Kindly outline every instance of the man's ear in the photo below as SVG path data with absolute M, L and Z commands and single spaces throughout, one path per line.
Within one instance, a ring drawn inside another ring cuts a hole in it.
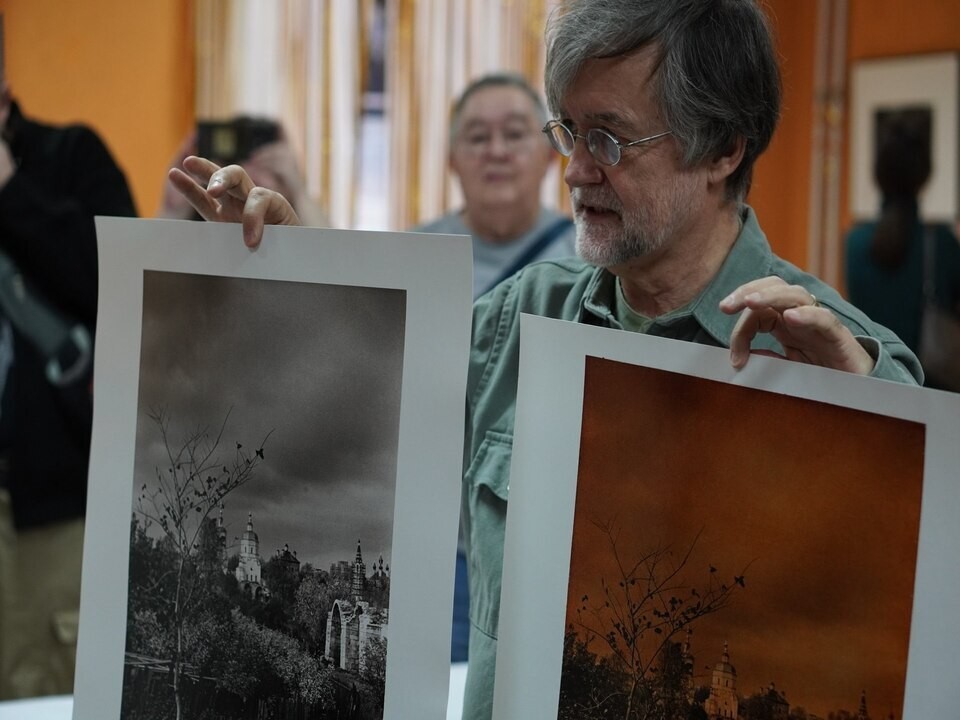
M 709 178 L 711 182 L 722 183 L 735 171 L 742 161 L 745 153 L 746 140 L 743 135 L 738 135 L 732 143 L 709 163 Z

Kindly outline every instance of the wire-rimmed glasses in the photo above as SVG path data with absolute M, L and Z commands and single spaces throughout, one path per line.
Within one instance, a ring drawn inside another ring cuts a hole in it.
M 550 120 L 542 130 L 547 136 L 553 148 L 565 157 L 570 157 L 574 151 L 576 139 L 581 138 L 585 139 L 588 151 L 600 163 L 609 166 L 615 166 L 620 162 L 623 149 L 644 144 L 673 133 L 670 129 L 644 138 L 624 143 L 608 132 L 598 128 L 591 128 L 584 134 L 575 133 L 560 120 Z

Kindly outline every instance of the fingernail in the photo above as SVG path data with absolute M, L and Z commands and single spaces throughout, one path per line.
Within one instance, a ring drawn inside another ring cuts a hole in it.
M 210 185 L 211 187 L 220 185 L 224 182 L 220 176 L 214 176 L 211 180 Z

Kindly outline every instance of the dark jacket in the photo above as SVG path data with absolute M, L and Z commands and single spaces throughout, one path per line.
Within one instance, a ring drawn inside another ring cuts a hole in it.
M 17 170 L 0 192 L 0 247 L 15 263 L 40 296 L 66 316 L 87 326 L 93 338 L 97 304 L 97 252 L 94 215 L 136 216 L 133 200 L 123 174 L 95 132 L 83 126 L 53 127 L 25 119 L 14 102 L 3 134 L 17 165 Z M 11 494 L 15 524 L 21 528 L 82 516 L 85 509 L 87 471 L 92 415 L 90 376 L 63 390 L 50 385 L 44 374 L 44 361 L 26 339 L 14 329 L 14 357 L 4 393 L 1 436 L 10 465 L 5 481 Z

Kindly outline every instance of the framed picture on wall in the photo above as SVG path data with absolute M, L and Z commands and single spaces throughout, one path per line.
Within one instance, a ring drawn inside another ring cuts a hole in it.
M 927 138 L 931 162 L 931 177 L 920 195 L 921 209 L 925 220 L 951 222 L 957 218 L 960 183 L 958 175 L 958 96 L 960 55 L 953 52 L 857 61 L 852 68 L 850 91 L 850 191 L 851 215 L 859 221 L 878 216 L 881 199 L 874 178 L 874 160 L 878 141 L 886 124 L 895 118 L 906 118 Z

